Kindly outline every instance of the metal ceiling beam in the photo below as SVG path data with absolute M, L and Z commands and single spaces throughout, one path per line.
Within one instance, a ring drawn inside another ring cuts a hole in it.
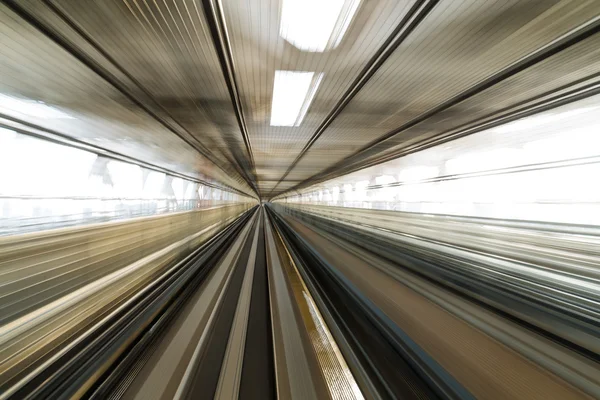
M 317 180 L 323 175 L 332 175 L 341 170 L 346 166 L 357 163 L 371 155 L 386 149 L 377 148 L 394 137 L 434 116 L 439 113 L 468 99 L 513 76 L 584 40 L 600 31 L 600 16 L 597 16 L 586 23 L 574 29 L 517 61 L 451 98 L 427 111 L 408 122 L 364 146 L 362 148 L 321 172 L 312 176 L 294 188 L 307 185 Z
M 511 106 L 440 134 L 424 142 L 418 143 L 408 148 L 373 159 L 369 159 L 364 163 L 349 164 L 340 169 L 332 170 L 329 174 L 323 172 L 308 179 L 289 189 L 288 191 L 297 191 L 314 184 L 319 183 L 369 167 L 433 147 L 466 136 L 502 125 L 574 102 L 596 95 L 600 95 L 600 73 L 598 73 L 543 94 Z
M 233 106 L 238 125 L 245 145 L 248 156 L 249 168 L 254 189 L 260 194 L 256 184 L 257 178 L 252 148 L 244 115 L 243 106 L 237 81 L 234 62 L 229 37 L 225 20 L 221 7 L 220 0 L 202 0 L 202 4 L 205 16 L 207 20 L 215 48 L 221 65 L 222 72 L 224 76 Z
M 177 122 L 153 97 L 139 82 L 120 65 L 88 35 L 49 0 L 44 0 L 44 4 L 64 22 L 118 70 L 129 79 L 153 102 L 155 106 L 176 122 L 179 128 L 193 138 L 196 143 L 180 134 L 171 124 L 158 115 L 134 95 L 111 74 L 90 57 L 79 49 L 76 45 L 55 31 L 45 23 L 32 14 L 21 4 L 14 0 L 3 0 L 8 8 L 43 34 L 93 71 L 160 124 L 194 149 L 226 174 L 231 172 L 214 159 L 210 151 L 201 143 L 186 129 Z M 251 182 L 243 175 L 239 175 L 252 187 Z
M 600 94 L 600 73 L 555 90 L 551 93 L 561 93 L 557 95 L 549 97 L 547 93 L 528 100 L 483 117 L 474 122 L 468 123 L 425 141 L 392 153 L 388 153 L 374 159 L 370 159 L 364 164 L 356 165 L 349 171 L 344 169 L 344 174 L 392 160 L 397 158 L 470 135 L 479 132 L 499 126 L 558 107 L 596 95 Z M 567 90 L 585 81 L 594 82 L 572 90 Z
M 383 44 L 371 58 L 327 116 L 321 123 L 298 155 L 270 192 L 269 196 L 288 175 L 323 133 L 371 78 L 389 57 L 416 28 L 437 4 L 440 0 L 418 0 L 415 3 Z

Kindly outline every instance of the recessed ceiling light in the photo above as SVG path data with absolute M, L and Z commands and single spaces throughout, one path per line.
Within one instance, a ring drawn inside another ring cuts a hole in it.
M 282 8 L 280 30 L 280 36 L 302 51 L 321 52 L 335 48 L 339 45 L 353 18 L 360 4 L 360 0 L 282 0 Z
M 313 72 L 282 71 L 278 70 L 275 75 L 270 125 L 275 126 L 299 126 L 303 119 L 317 90 L 322 78 L 322 73 L 317 74 Z

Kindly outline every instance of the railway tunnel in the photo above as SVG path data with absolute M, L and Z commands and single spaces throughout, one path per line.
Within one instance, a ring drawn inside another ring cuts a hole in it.
M 1 0 L 0 11 L 0 399 L 344 399 L 600 399 L 600 1 L 589 0 Z

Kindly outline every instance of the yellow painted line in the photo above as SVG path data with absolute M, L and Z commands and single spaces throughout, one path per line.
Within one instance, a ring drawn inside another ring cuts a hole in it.
M 304 324 L 308 333 L 330 395 L 333 400 L 356 400 L 365 399 L 355 379 L 314 301 L 299 272 L 285 244 L 283 247 L 289 259 L 289 263 L 282 263 L 290 284 Z M 278 231 L 276 231 L 281 243 L 284 243 Z

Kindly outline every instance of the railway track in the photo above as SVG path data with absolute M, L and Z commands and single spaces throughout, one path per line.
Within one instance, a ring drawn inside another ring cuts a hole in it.
M 390 246 L 377 248 L 364 243 L 365 234 L 330 220 L 300 217 L 266 206 L 250 210 L 179 263 L 165 269 L 139 291 L 115 304 L 101 319 L 61 347 L 17 374 L 4 385 L 1 398 L 176 399 L 198 398 L 233 399 L 327 399 L 503 399 L 580 399 L 599 397 L 600 367 L 595 358 L 547 335 L 464 293 L 445 286 L 399 261 L 400 250 Z

